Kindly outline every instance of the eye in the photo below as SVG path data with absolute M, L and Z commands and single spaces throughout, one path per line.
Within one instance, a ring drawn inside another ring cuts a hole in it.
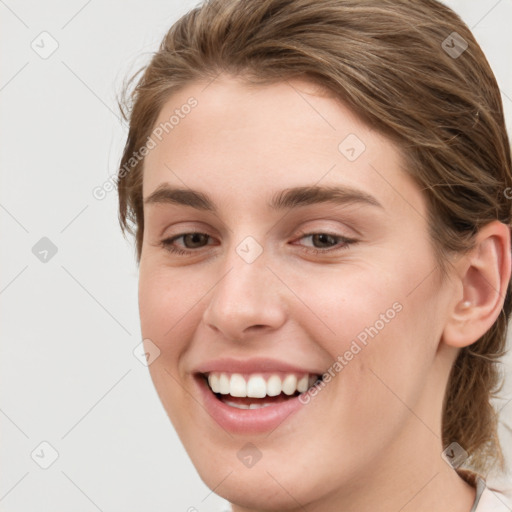
M 183 233 L 179 235 L 163 240 L 162 239 L 161 245 L 167 250 L 172 253 L 183 255 L 189 254 L 195 250 L 204 246 L 203 242 L 209 238 L 211 238 L 208 234 L 204 233 L 196 232 L 191 232 L 189 233 Z M 178 239 L 183 239 L 184 244 L 187 250 L 182 249 L 173 244 Z
M 322 232 L 314 233 L 300 233 L 299 240 L 310 238 L 314 246 L 301 246 L 302 250 L 309 253 L 322 254 L 344 250 L 348 249 L 349 246 L 357 243 L 357 240 L 348 238 L 341 235 Z M 208 245 L 208 239 L 213 238 L 206 233 L 196 232 L 189 233 L 183 233 L 161 241 L 161 246 L 171 253 L 182 255 L 190 254 Z M 176 241 L 181 239 L 185 248 L 176 245 Z
M 348 249 L 350 245 L 357 243 L 357 240 L 345 237 L 343 235 L 320 232 L 314 233 L 300 233 L 299 241 L 306 238 L 310 238 L 314 247 L 302 246 L 302 249 L 309 252 L 320 254 Z

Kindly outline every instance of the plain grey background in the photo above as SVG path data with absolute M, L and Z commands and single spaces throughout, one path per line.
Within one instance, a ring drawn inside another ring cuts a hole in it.
M 141 341 L 137 302 L 137 271 L 132 244 L 122 238 L 117 222 L 117 195 L 114 190 L 98 201 L 91 192 L 115 174 L 127 129 L 120 121 L 115 99 L 124 78 L 149 59 L 169 26 L 197 2 L 159 1 L 32 1 L 0 0 L 1 72 L 0 76 L 1 152 L 0 222 L 2 231 L 0 289 L 1 332 L 0 373 L 0 422 L 1 436 L 0 511 L 13 512 L 66 510 L 75 512 L 188 511 L 220 511 L 223 502 L 200 481 L 158 399 L 147 370 L 133 352 Z M 510 131 L 512 127 L 512 34 L 509 29 L 512 18 L 512 0 L 452 0 L 445 2 L 463 16 L 486 53 L 502 90 Z M 509 380 L 497 405 L 501 408 L 500 434 L 508 454 L 512 454 L 512 387 Z M 512 365 L 508 355 L 508 374 Z

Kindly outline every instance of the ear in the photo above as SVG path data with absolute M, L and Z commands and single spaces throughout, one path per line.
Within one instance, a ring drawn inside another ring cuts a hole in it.
M 511 272 L 511 259 L 510 230 L 508 226 L 496 220 L 481 228 L 476 237 L 476 245 L 469 253 L 460 258 L 456 264 L 457 273 L 456 294 L 453 299 L 449 317 L 444 329 L 442 339 L 445 344 L 460 348 L 472 344 L 491 328 L 498 317 L 503 306 Z

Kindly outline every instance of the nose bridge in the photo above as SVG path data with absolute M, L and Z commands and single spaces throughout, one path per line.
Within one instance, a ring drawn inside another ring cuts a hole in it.
M 284 309 L 281 300 L 281 294 L 277 292 L 277 280 L 271 271 L 267 268 L 268 260 L 266 252 L 261 244 L 251 236 L 247 236 L 231 250 L 224 262 L 222 276 L 214 286 L 207 309 L 204 314 L 206 324 L 221 331 L 226 337 L 235 338 L 243 337 L 250 328 L 254 326 L 276 328 L 284 321 Z

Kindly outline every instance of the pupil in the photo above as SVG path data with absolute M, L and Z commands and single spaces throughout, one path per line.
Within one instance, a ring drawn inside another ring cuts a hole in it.
M 200 233 L 194 233 L 186 236 L 190 237 L 189 238 L 189 240 L 192 240 L 192 245 L 199 243 L 200 245 L 200 238 L 198 241 L 198 237 L 202 237 L 205 236 L 204 234 Z
M 327 240 L 327 244 L 330 238 L 332 243 L 332 238 L 330 235 L 324 234 L 316 234 L 318 235 L 314 235 L 314 239 L 316 236 L 316 240 L 319 240 L 320 238 L 320 242 L 321 244 L 326 242 L 326 238 Z M 323 243 L 322 241 L 323 239 Z

